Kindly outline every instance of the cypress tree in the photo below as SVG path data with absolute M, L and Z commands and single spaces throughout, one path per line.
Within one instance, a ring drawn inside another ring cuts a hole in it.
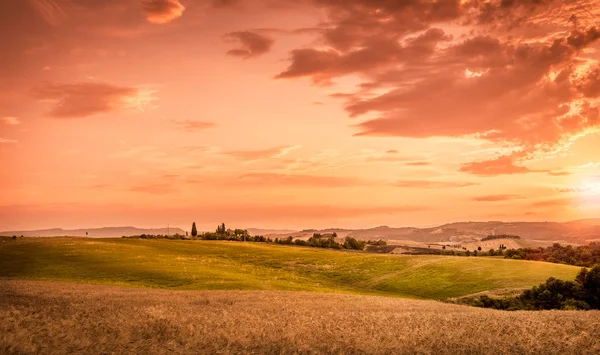
M 191 231 L 191 235 L 194 237 L 198 236 L 197 235 L 197 230 L 195 222 L 193 222 Z

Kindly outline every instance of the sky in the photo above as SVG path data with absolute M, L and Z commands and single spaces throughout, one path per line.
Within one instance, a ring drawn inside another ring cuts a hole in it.
M 194 220 L 200 229 L 210 230 L 220 222 L 243 228 L 366 228 L 376 226 L 428 226 L 455 221 L 566 221 L 600 216 L 600 2 L 591 0 L 207 0 L 1 0 L 0 9 L 0 230 L 121 226 L 188 228 Z

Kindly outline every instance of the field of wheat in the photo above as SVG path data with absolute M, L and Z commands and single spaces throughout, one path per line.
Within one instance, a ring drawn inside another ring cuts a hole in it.
M 335 354 L 425 354 L 429 353 L 474 354 L 484 353 L 505 354 L 600 354 L 600 311 L 586 311 L 506 312 L 447 304 L 434 301 L 412 300 L 386 297 L 279 291 L 170 291 L 57 282 L 0 280 L 0 354 L 64 354 L 68 353 L 91 354 L 148 354 L 193 353 L 228 354 L 243 353 L 292 354 L 330 353 Z

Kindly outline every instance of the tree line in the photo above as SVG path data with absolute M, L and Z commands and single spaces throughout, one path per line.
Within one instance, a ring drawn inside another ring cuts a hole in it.
M 590 270 L 583 268 L 574 281 L 565 281 L 554 278 L 549 278 L 546 282 L 527 290 L 523 291 L 520 295 L 515 297 L 493 298 L 485 295 L 473 300 L 464 302 L 474 306 L 504 310 L 548 310 L 552 309 L 571 310 L 579 310 L 600 309 L 600 265 L 596 265 Z
M 504 234 L 501 234 L 497 235 L 489 235 L 481 239 L 481 241 L 485 241 L 499 239 L 521 239 L 521 237 L 517 235 Z
M 384 240 L 370 241 L 360 241 L 354 238 L 347 236 L 339 243 L 337 233 L 324 234 L 314 233 L 308 240 L 296 239 L 292 236 L 285 238 L 277 238 L 274 240 L 261 235 L 251 236 L 246 229 L 227 229 L 225 223 L 221 223 L 214 232 L 210 232 L 198 233 L 195 222 L 193 222 L 191 230 L 191 236 L 178 234 L 172 235 L 147 235 L 145 234 L 133 236 L 123 236 L 123 238 L 144 239 L 170 239 L 175 240 L 179 239 L 204 240 L 221 240 L 272 243 L 286 245 L 293 245 L 335 249 L 360 250 L 364 250 L 367 245 L 384 246 L 387 244 Z
M 287 238 L 275 239 L 275 243 L 281 244 L 305 246 L 314 247 L 335 249 L 364 250 L 367 245 L 375 245 L 379 246 L 388 244 L 384 240 L 372 241 L 360 241 L 352 237 L 347 236 L 341 243 L 337 241 L 337 233 L 328 234 L 313 233 L 313 236 L 307 240 L 295 239 L 291 236 Z
M 504 258 L 528 260 L 543 261 L 573 265 L 578 266 L 590 267 L 596 264 L 600 264 L 600 243 L 594 242 L 587 245 L 578 246 L 574 247 L 570 245 L 564 246 L 556 243 L 549 247 L 545 248 L 523 248 L 506 250 L 504 254 Z

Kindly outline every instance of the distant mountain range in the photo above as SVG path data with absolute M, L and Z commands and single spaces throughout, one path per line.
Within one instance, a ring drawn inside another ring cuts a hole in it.
M 429 228 L 402 227 L 398 228 L 383 226 L 365 229 L 345 229 L 337 228 L 316 230 L 310 229 L 299 231 L 288 229 L 269 229 L 249 228 L 248 232 L 252 235 L 262 235 L 274 238 L 292 236 L 299 238 L 308 238 L 314 233 L 331 233 L 336 232 L 340 237 L 351 236 L 360 240 L 379 239 L 391 241 L 399 241 L 425 243 L 448 242 L 474 242 L 490 234 L 508 234 L 517 235 L 526 240 L 534 240 L 548 242 L 579 243 L 586 243 L 592 241 L 600 241 L 600 218 L 573 221 L 564 223 L 554 222 L 503 222 L 499 221 L 479 222 L 461 222 L 451 223 Z M 146 234 L 186 234 L 184 230 L 177 228 L 144 229 L 132 227 L 108 227 L 98 228 L 66 230 L 57 228 L 52 229 L 29 231 L 12 231 L 0 232 L 1 236 L 10 236 L 15 235 L 47 237 L 54 236 L 76 236 L 85 237 L 87 232 L 87 237 L 103 238 L 127 236 Z
M 426 243 L 447 242 L 460 242 L 464 243 L 475 242 L 486 236 L 494 234 L 496 235 L 505 234 L 517 235 L 526 240 L 533 240 L 549 242 L 558 242 L 583 244 L 592 241 L 600 241 L 600 219 L 588 219 L 563 223 L 553 222 L 503 222 L 499 221 L 481 222 L 459 222 L 446 224 L 431 228 L 395 227 L 382 226 L 366 229 L 338 229 L 306 230 L 293 233 L 278 234 L 274 233 L 264 235 L 274 238 L 290 235 L 300 238 L 308 238 L 314 233 L 336 233 L 341 237 L 350 236 L 362 240 L 372 240 L 381 239 L 389 241 L 396 241 Z
M 177 233 L 185 235 L 185 231 L 179 228 L 170 228 L 146 229 L 131 227 L 106 227 L 102 228 L 79 229 L 67 230 L 58 228 L 29 231 L 10 231 L 0 232 L 0 236 L 21 236 L 30 237 L 34 236 L 39 237 L 69 236 L 74 237 L 108 238 L 146 234 L 159 235 L 172 235 Z

